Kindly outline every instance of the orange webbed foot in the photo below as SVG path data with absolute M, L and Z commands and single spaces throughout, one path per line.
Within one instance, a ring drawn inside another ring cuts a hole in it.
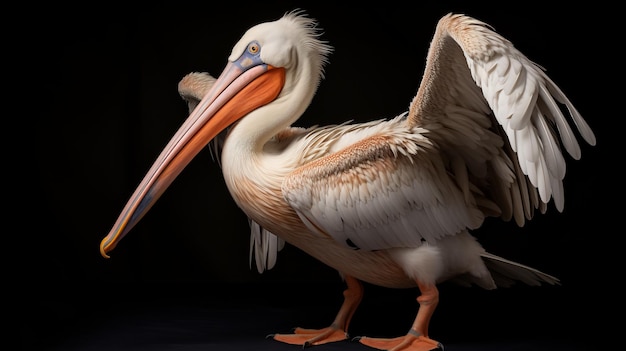
M 438 350 L 443 351 L 444 349 L 442 344 L 427 337 L 421 336 L 415 336 L 410 333 L 404 336 L 393 338 L 382 338 L 360 337 L 353 338 L 353 340 L 358 341 L 362 344 L 379 350 L 398 351 L 431 351 Z
M 295 328 L 293 334 L 276 334 L 270 335 L 274 340 L 295 345 L 301 345 L 304 347 L 340 341 L 347 340 L 348 336 L 346 332 L 334 326 L 321 329 L 315 329 Z

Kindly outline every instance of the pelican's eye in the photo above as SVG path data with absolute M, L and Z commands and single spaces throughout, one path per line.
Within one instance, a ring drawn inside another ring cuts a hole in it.
M 255 55 L 259 53 L 260 51 L 260 46 L 257 42 L 253 42 L 248 45 L 248 49 L 247 50 L 250 54 Z

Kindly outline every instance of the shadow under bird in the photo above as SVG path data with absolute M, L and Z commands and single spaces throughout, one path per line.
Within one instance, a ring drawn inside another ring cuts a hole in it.
M 290 11 L 275 21 L 253 25 L 234 46 L 224 69 L 216 80 L 209 73 L 192 72 L 179 83 L 179 93 L 189 103 L 190 114 L 146 174 L 99 248 L 105 258 L 140 220 L 191 160 L 211 142 L 219 149 L 224 180 L 235 202 L 249 218 L 251 229 L 251 254 L 260 272 L 273 267 L 280 250 L 287 242 L 338 271 L 346 285 L 345 298 L 333 322 L 323 329 L 296 328 L 293 334 L 273 334 L 275 340 L 291 344 L 310 346 L 348 339 L 349 323 L 363 296 L 363 282 L 390 288 L 419 288 L 419 308 L 408 334 L 393 338 L 355 337 L 363 345 L 382 350 L 430 350 L 444 347 L 429 337 L 429 323 L 439 301 L 438 284 L 446 280 L 492 289 L 519 281 L 530 285 L 559 284 L 557 277 L 486 252 L 469 231 L 479 229 L 488 216 L 523 225 L 537 212 L 545 213 L 550 201 L 561 212 L 564 206 L 563 180 L 566 172 L 565 150 L 575 160 L 582 156 L 578 139 L 595 146 L 595 134 L 559 87 L 540 68 L 484 22 L 461 14 L 448 14 L 439 19 L 428 53 L 422 80 L 407 112 L 388 119 L 303 128 L 293 126 L 310 104 L 322 79 L 332 46 L 322 40 L 318 23 L 302 11 Z

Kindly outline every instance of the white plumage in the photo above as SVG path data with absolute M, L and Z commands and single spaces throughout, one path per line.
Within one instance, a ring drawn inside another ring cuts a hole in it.
M 233 48 L 227 67 L 217 80 L 205 73 L 193 73 L 183 78 L 179 86 L 180 95 L 189 103 L 190 116 L 170 142 L 134 194 L 100 248 L 104 257 L 126 235 L 194 156 L 212 140 L 221 152 L 221 165 L 227 187 L 237 204 L 250 217 L 251 233 L 250 252 L 260 272 L 274 266 L 279 251 L 287 241 L 337 270 L 347 282 L 346 300 L 331 326 L 320 330 L 297 329 L 293 335 L 274 335 L 275 340 L 296 344 L 310 345 L 346 339 L 349 322 L 363 294 L 360 280 L 391 288 L 420 287 L 420 310 L 408 335 L 392 339 L 360 338 L 361 343 L 379 349 L 406 350 L 428 350 L 441 345 L 428 337 L 428 324 L 438 301 L 437 283 L 450 279 L 491 289 L 519 280 L 530 285 L 558 283 L 558 278 L 486 252 L 468 231 L 479 228 L 487 217 L 499 217 L 522 226 L 538 210 L 544 213 L 551 199 L 560 212 L 564 207 L 563 181 L 566 165 L 561 146 L 576 160 L 581 156 L 577 133 L 589 144 L 595 145 L 595 135 L 565 95 L 546 73 L 486 24 L 468 16 L 451 14 L 441 17 L 430 45 L 423 77 L 408 111 L 398 116 L 364 123 L 346 123 L 305 129 L 292 126 L 310 104 L 323 75 L 331 47 L 321 39 L 317 23 L 300 12 L 291 12 L 276 21 L 253 26 Z

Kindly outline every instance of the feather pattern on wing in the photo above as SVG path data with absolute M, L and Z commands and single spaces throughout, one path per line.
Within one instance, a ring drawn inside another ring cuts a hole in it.
M 424 77 L 418 92 L 411 105 L 409 117 L 412 123 L 431 130 L 431 138 L 436 140 L 448 157 L 460 157 L 478 184 L 484 175 L 474 171 L 476 167 L 472 163 L 477 159 L 483 165 L 492 170 L 490 179 L 491 195 L 502 209 L 504 220 L 512 215 L 520 226 L 524 224 L 524 219 L 531 219 L 535 208 L 545 212 L 545 206 L 553 197 L 557 210 L 562 211 L 564 202 L 562 188 L 562 181 L 565 174 L 565 162 L 561 149 L 561 144 L 576 159 L 580 157 L 580 147 L 568 120 L 557 103 L 565 105 L 584 140 L 594 146 L 596 138 L 587 124 L 554 82 L 546 76 L 542 68 L 531 61 L 515 48 L 512 43 L 495 32 L 485 23 L 463 15 L 449 14 L 439 21 L 429 52 Z M 499 134 L 505 144 L 502 152 L 495 158 L 468 158 L 466 152 L 478 148 L 491 148 L 496 145 L 478 145 L 474 139 L 459 134 L 460 140 L 449 140 L 450 132 L 442 133 L 431 125 L 443 125 L 449 128 L 457 128 L 448 120 L 465 119 L 475 114 L 487 125 L 485 132 Z M 451 105 L 462 112 L 454 114 L 449 113 Z M 501 172 L 505 165 L 511 172 Z
M 395 247 L 413 247 L 421 245 L 423 241 L 435 241 L 443 236 L 456 234 L 468 227 L 475 228 L 481 224 L 484 216 L 477 206 L 466 206 L 465 194 L 451 181 L 435 147 L 420 128 L 408 128 L 405 114 L 391 120 L 335 127 L 338 131 L 343 129 L 341 137 L 331 149 L 340 149 L 310 162 L 294 171 L 285 178 L 282 188 L 285 198 L 309 227 L 321 235 L 329 235 L 339 242 L 355 249 L 374 250 Z M 328 127 L 310 133 L 309 138 L 314 139 L 323 132 L 327 133 Z

